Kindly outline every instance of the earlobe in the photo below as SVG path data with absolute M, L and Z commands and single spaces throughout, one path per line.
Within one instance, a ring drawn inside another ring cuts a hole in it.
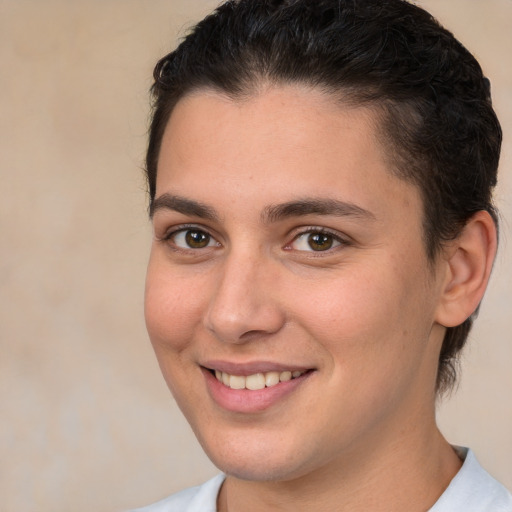
M 447 254 L 446 265 L 446 276 L 437 310 L 436 321 L 446 327 L 454 327 L 463 323 L 477 308 L 483 297 L 490 275 L 497 248 L 497 230 L 494 221 L 489 213 L 485 211 L 479 211 L 471 217 L 458 237 L 451 243 Z

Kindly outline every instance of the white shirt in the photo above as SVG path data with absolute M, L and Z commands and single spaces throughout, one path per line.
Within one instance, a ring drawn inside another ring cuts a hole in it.
M 457 448 L 458 453 L 465 459 L 461 468 L 443 494 L 428 512 L 512 512 L 512 495 L 498 482 L 494 479 L 482 468 L 471 450 Z M 184 490 L 152 505 L 132 511 L 133 512 L 217 512 L 216 506 L 217 496 L 226 475 L 220 474 L 202 485 Z

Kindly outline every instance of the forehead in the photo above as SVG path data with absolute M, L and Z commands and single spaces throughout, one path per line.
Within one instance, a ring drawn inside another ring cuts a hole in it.
M 162 150 L 159 156 L 158 169 L 165 167 L 169 159 L 179 159 L 182 164 L 194 159 L 199 161 L 207 152 L 211 158 L 220 147 L 227 160 L 237 156 L 241 162 L 245 156 L 253 162 L 259 157 L 268 161 L 272 157 L 283 159 L 296 156 L 298 160 L 306 154 L 316 157 L 319 152 L 326 159 L 341 147 L 351 145 L 351 134 L 357 134 L 359 144 L 380 152 L 381 147 L 375 136 L 378 116 L 370 108 L 350 107 L 331 95 L 311 87 L 297 85 L 265 86 L 251 94 L 235 99 L 217 91 L 204 89 L 186 95 L 175 106 L 163 135 Z
M 379 116 L 373 108 L 348 106 L 332 95 L 310 87 L 294 85 L 269 87 L 242 99 L 232 99 L 215 91 L 203 90 L 186 96 L 177 103 L 164 133 L 158 166 L 157 195 L 171 191 L 186 196 L 192 190 L 197 199 L 209 202 L 212 194 L 235 200 L 258 196 L 272 203 L 281 203 L 302 196 L 332 197 L 359 203 L 367 210 L 378 209 L 394 199 L 388 194 L 395 193 L 399 188 L 403 197 L 418 196 L 416 188 L 397 178 L 392 171 L 379 137 Z

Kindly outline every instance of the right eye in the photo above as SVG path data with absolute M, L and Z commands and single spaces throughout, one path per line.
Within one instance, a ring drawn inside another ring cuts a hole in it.
M 215 247 L 221 245 L 208 233 L 199 229 L 187 228 L 189 229 L 182 229 L 170 234 L 167 238 L 169 240 L 176 246 L 181 249 L 201 249 L 209 247 Z

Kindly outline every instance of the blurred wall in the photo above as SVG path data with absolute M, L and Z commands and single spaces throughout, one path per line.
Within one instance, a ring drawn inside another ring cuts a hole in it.
M 152 502 L 182 487 L 201 482 L 217 471 L 205 458 L 165 387 L 147 340 L 142 315 L 143 282 L 150 237 L 141 169 L 145 144 L 152 68 L 157 58 L 169 50 L 184 31 L 218 2 L 209 0 L 1 0 L 0 9 L 0 512 L 116 511 Z M 440 407 L 439 420 L 451 442 L 471 446 L 488 469 L 512 489 L 512 426 L 512 265 L 511 229 L 512 209 L 512 0 L 427 0 L 418 2 L 433 12 L 476 54 L 492 82 L 494 101 L 506 134 L 497 200 L 503 216 L 501 247 L 492 282 L 464 360 L 464 372 L 458 392 Z

